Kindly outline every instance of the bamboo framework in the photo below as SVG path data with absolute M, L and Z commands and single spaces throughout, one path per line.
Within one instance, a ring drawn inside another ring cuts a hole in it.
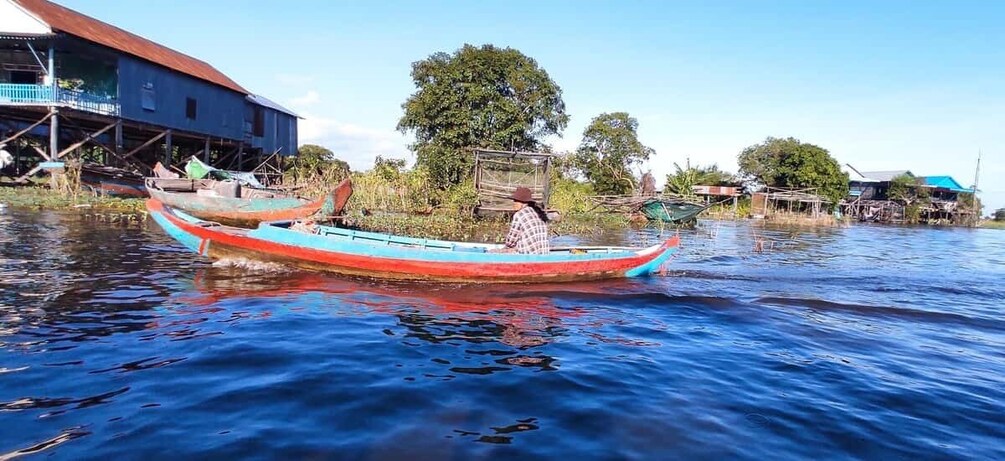
M 550 196 L 550 175 L 552 155 L 545 153 L 506 151 L 483 149 L 473 149 L 474 157 L 474 186 L 478 195 L 479 211 L 499 212 L 511 210 L 512 206 L 509 198 L 517 187 L 525 187 L 531 190 L 532 196 L 542 207 L 547 208 Z

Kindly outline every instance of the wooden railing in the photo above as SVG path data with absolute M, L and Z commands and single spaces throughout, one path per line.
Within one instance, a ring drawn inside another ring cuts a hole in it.
M 56 88 L 46 85 L 22 84 L 0 84 L 0 106 L 54 106 L 65 107 L 87 112 L 113 116 L 119 115 L 120 107 L 117 100 L 113 98 L 91 94 L 79 91 Z

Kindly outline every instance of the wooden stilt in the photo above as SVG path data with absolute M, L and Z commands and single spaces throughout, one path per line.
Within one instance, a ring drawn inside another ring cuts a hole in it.
M 59 122 L 58 109 L 53 108 L 51 112 L 50 125 L 50 132 L 49 155 L 45 156 L 49 160 L 56 160 L 56 153 L 58 152 Z
M 172 134 L 171 130 L 167 130 L 165 138 L 165 150 L 163 163 L 167 168 L 172 164 L 173 152 L 172 138 Z
M 147 147 L 155 143 L 166 136 L 170 131 L 170 129 L 159 134 L 137 147 L 133 149 L 121 157 L 124 159 L 128 158 L 134 155 L 138 152 Z

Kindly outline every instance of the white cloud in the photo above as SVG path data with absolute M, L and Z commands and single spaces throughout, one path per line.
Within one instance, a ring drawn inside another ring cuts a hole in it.
M 298 126 L 300 143 L 321 145 L 333 151 L 337 157 L 348 162 L 353 169 L 358 170 L 366 169 L 372 166 L 376 156 L 380 155 L 386 158 L 411 158 L 407 147 L 408 141 L 406 137 L 393 130 L 381 130 L 340 121 L 334 118 L 305 113 Z
M 320 95 L 317 91 L 313 90 L 309 90 L 303 96 L 295 97 L 290 100 L 290 105 L 296 108 L 301 109 L 317 104 L 320 100 Z

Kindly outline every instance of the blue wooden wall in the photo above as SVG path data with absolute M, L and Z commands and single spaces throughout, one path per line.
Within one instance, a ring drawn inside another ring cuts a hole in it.
M 123 118 L 190 132 L 235 140 L 244 139 L 244 127 L 245 95 L 165 68 L 127 55 L 119 55 L 118 97 Z M 196 119 L 186 118 L 186 98 L 194 98 L 197 102 Z M 152 97 L 154 109 L 144 108 L 144 97 Z
M 294 155 L 297 151 L 297 118 L 292 115 L 263 106 L 259 106 L 264 112 L 264 131 L 262 137 L 253 137 L 252 146 L 256 148 L 261 148 L 264 154 L 270 155 L 278 150 L 281 155 Z M 249 107 L 249 112 L 254 110 Z M 254 117 L 249 117 L 250 122 Z M 254 103 L 248 103 L 253 107 Z
M 246 98 L 249 103 L 245 111 L 246 123 L 246 131 L 254 133 L 253 126 L 256 111 L 260 111 L 262 115 L 262 128 L 261 136 L 254 136 L 252 140 L 252 147 L 261 149 L 264 154 L 270 155 L 275 152 L 285 155 L 296 155 L 298 143 L 297 134 L 297 125 L 299 118 L 292 112 L 280 105 L 260 95 L 250 95 Z

